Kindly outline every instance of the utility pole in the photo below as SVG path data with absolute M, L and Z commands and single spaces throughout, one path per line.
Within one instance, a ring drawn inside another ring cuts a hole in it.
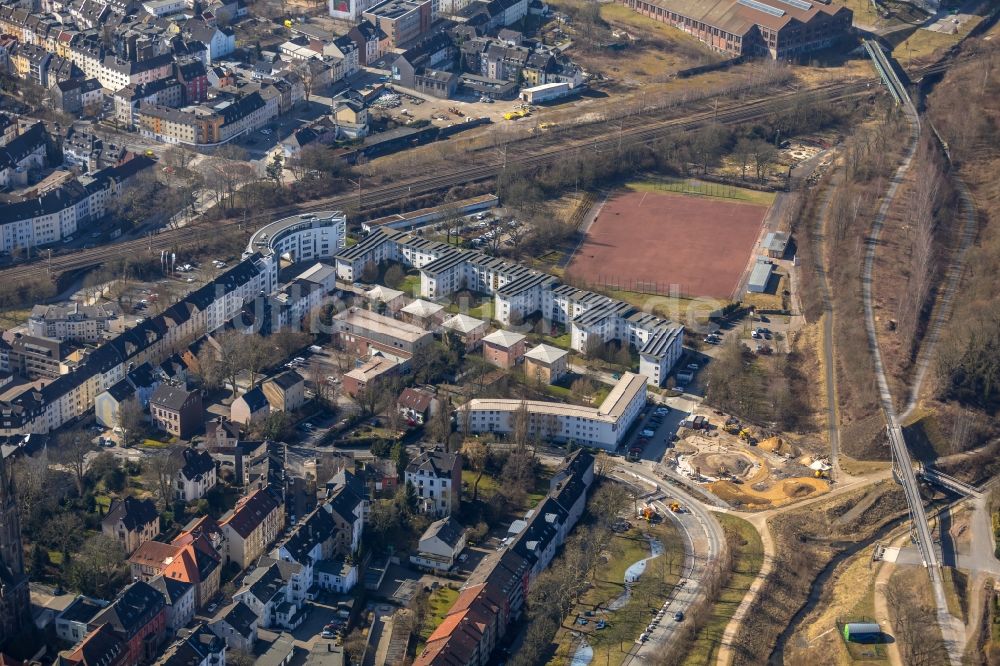
M 499 146 L 495 149 L 501 153 L 501 167 L 497 178 L 496 193 L 499 200 L 500 196 L 501 186 L 506 172 L 507 162 L 507 144 L 505 143 L 501 146 Z

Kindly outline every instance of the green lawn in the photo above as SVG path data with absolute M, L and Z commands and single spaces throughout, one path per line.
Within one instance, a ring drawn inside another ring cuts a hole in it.
M 568 388 L 554 385 L 546 385 L 545 390 L 554 397 L 570 400 L 573 396 L 573 392 Z
M 734 552 L 733 572 L 729 582 L 722 591 L 719 599 L 713 606 L 708 621 L 695 637 L 683 663 L 695 666 L 715 662 L 719 646 L 726 626 L 742 600 L 763 564 L 763 549 L 759 534 L 751 524 L 734 516 L 716 513 L 715 516 L 726 530 L 737 533 L 743 542 Z
M 12 328 L 26 323 L 31 311 L 30 309 L 8 309 L 0 313 L 0 324 L 5 328 Z
M 459 595 L 459 591 L 443 586 L 431 592 L 428 601 L 428 612 L 421 627 L 417 645 L 416 654 L 420 654 L 427 640 L 433 632 L 443 621 L 447 613 Z
M 605 400 L 611 391 L 611 387 L 605 384 L 598 384 L 598 386 L 591 398 L 592 404 L 599 405 Z
M 523 507 L 512 507 L 511 513 L 520 518 L 523 513 L 537 505 L 547 494 L 549 490 L 549 481 L 550 475 L 542 469 L 536 480 L 535 488 L 526 494 Z M 479 498 L 482 499 L 500 491 L 501 483 L 497 477 L 489 473 L 484 473 L 479 484 Z M 472 490 L 477 473 L 472 470 L 463 469 L 462 474 L 463 485 L 468 487 L 468 492 L 463 491 L 467 498 L 471 498 Z
M 407 275 L 398 288 L 399 290 L 404 291 L 408 296 L 417 297 L 420 293 L 420 277 L 419 273 L 414 275 Z
M 558 336 L 547 336 L 545 335 L 541 336 L 545 343 L 563 349 L 569 350 L 571 346 L 571 332 L 568 331 L 563 334 Z
M 652 526 L 642 523 L 626 534 L 614 536 L 609 559 L 598 569 L 594 579 L 595 583 L 582 597 L 580 603 L 565 620 L 555 640 L 559 645 L 553 663 L 570 664 L 577 641 L 571 632 L 579 631 L 585 634 L 594 651 L 593 664 L 620 664 L 625 656 L 622 646 L 627 650 L 634 645 L 634 641 L 647 625 L 652 615 L 652 609 L 660 607 L 678 580 L 683 561 L 683 545 L 674 523 L 669 520 Z M 632 589 L 632 597 L 624 607 L 614 612 L 598 610 L 620 596 L 624 589 L 624 575 L 627 568 L 637 561 L 650 556 L 650 547 L 643 535 L 647 534 L 658 539 L 665 545 L 666 553 L 648 563 L 645 572 Z M 582 628 L 574 622 L 588 610 L 597 611 L 591 623 Z M 593 623 L 602 616 L 608 624 L 604 630 L 593 629 Z
M 927 58 L 956 44 L 962 40 L 982 21 L 982 17 L 975 16 L 968 20 L 962 22 L 954 35 L 925 29 L 919 29 L 915 31 L 906 39 L 895 46 L 892 54 L 904 67 L 908 67 L 913 59 L 922 59 Z
M 499 484 L 496 478 L 488 474 L 484 473 L 479 483 L 478 489 L 480 497 L 497 492 L 499 489 Z M 469 496 L 471 497 L 472 490 L 478 473 L 470 469 L 462 469 L 462 483 L 468 487 Z

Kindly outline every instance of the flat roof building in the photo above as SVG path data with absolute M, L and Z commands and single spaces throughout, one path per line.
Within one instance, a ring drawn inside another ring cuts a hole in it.
M 380 29 L 387 35 L 389 48 L 399 48 L 414 41 L 428 32 L 432 21 L 432 0 L 386 0 L 364 11 L 363 17 Z
M 784 257 L 790 239 L 788 233 L 782 232 L 768 232 L 765 237 L 762 245 L 768 257 L 776 259 L 780 259 Z
M 430 344 L 433 337 L 431 333 L 411 324 L 356 307 L 353 307 L 336 315 L 333 320 L 333 327 L 336 338 L 342 348 L 351 351 L 360 357 L 367 357 L 373 352 L 378 352 L 401 361 L 406 360 L 416 351 Z
M 758 257 L 749 277 L 746 290 L 750 293 L 763 293 L 767 291 L 773 273 L 774 265 L 771 261 L 762 257 Z
M 626 372 L 599 406 L 593 407 L 552 402 L 511 399 L 473 399 L 460 408 L 457 420 L 461 430 L 468 424 L 468 433 L 489 433 L 506 434 L 513 431 L 517 413 L 523 409 L 527 414 L 529 436 L 542 441 L 570 442 L 612 450 L 616 449 L 645 404 L 647 379 L 641 374 Z

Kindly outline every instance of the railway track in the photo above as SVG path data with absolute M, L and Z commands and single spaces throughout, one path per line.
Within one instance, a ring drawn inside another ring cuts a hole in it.
M 680 118 L 653 120 L 646 116 L 634 116 L 586 126 L 593 133 L 580 137 L 567 137 L 561 134 L 545 139 L 553 145 L 511 146 L 503 161 L 489 150 L 478 151 L 478 155 L 489 154 L 489 161 L 465 165 L 440 173 L 375 187 L 359 194 L 343 194 L 270 210 L 243 220 L 226 220 L 212 223 L 202 222 L 111 245 L 48 258 L 41 256 L 32 261 L 0 270 L 0 280 L 27 280 L 37 278 L 41 272 L 54 277 L 64 272 L 91 268 L 107 262 L 135 256 L 154 256 L 163 250 L 183 249 L 196 246 L 211 235 L 242 230 L 242 226 L 254 227 L 276 218 L 307 211 L 357 207 L 362 211 L 376 208 L 408 198 L 432 193 L 451 187 L 495 178 L 502 168 L 528 170 L 543 167 L 580 151 L 593 151 L 598 160 L 603 152 L 610 158 L 613 152 L 626 145 L 645 144 L 661 139 L 675 132 L 689 132 L 710 123 L 739 124 L 763 118 L 808 100 L 834 103 L 875 91 L 873 78 L 854 82 L 829 84 L 745 101 L 716 110 L 700 112 Z M 933 74 L 946 68 L 947 64 L 942 63 L 921 70 L 920 75 Z M 559 136 L 567 139 L 556 144 Z M 608 126 L 617 131 L 607 132 Z

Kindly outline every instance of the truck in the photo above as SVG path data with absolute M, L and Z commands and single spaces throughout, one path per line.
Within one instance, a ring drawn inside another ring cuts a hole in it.
M 530 111 L 526 109 L 521 108 L 508 112 L 504 114 L 504 119 L 509 120 L 519 119 L 526 117 L 530 115 Z

